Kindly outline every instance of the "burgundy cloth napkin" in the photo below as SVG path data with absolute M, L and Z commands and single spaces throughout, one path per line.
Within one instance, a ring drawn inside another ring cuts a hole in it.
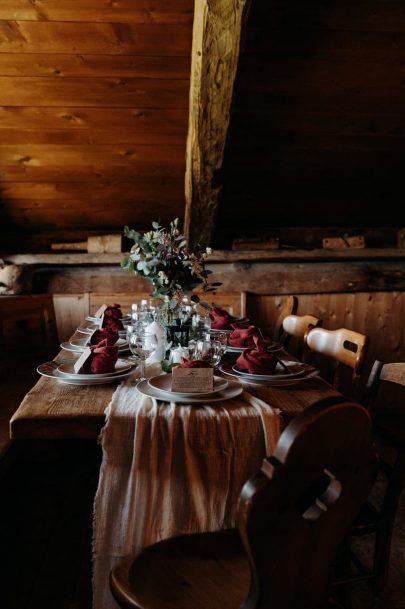
M 90 347 L 92 352 L 90 356 L 83 365 L 83 373 L 90 374 L 99 374 L 113 372 L 115 371 L 115 365 L 118 358 L 118 347 L 108 344 L 107 339 L 104 339 L 97 344 Z
M 109 328 L 117 332 L 124 330 L 124 327 L 121 320 L 122 314 L 121 310 L 118 305 L 111 305 L 105 310 L 104 314 L 102 326 L 104 328 Z
M 274 370 L 278 360 L 270 353 L 266 349 L 264 341 L 258 336 L 253 336 L 254 343 L 254 347 L 245 349 L 236 361 L 236 365 L 239 370 L 253 374 L 271 374 Z
M 123 315 L 120 307 L 120 304 L 114 303 L 107 305 L 107 307 L 106 311 L 111 311 L 111 316 L 112 316 L 116 319 L 121 319 Z
M 236 319 L 226 311 L 217 307 L 213 306 L 210 310 L 209 315 L 212 321 L 211 324 L 211 328 L 216 329 L 231 329 L 231 324 Z
M 254 337 L 260 337 L 260 333 L 257 327 L 253 325 L 251 325 L 246 328 L 241 328 L 236 324 L 232 324 L 233 332 L 229 335 L 228 340 L 229 346 L 234 347 L 249 348 L 255 345 L 254 341 Z
M 119 336 L 117 331 L 116 331 L 110 327 L 105 327 L 95 331 L 90 338 L 90 345 L 97 345 L 101 341 L 105 339 L 108 345 L 110 346 L 114 345 L 117 341 Z
M 208 361 L 202 360 L 183 360 L 183 362 L 177 366 L 175 367 L 184 368 L 208 368 L 212 367 Z

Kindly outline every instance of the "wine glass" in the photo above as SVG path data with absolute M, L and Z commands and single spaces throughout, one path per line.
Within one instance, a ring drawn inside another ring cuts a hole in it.
M 126 329 L 126 338 L 128 345 L 129 348 L 132 354 L 133 355 L 129 358 L 131 359 L 138 360 L 139 358 L 133 347 L 133 342 L 132 337 L 135 332 L 136 332 L 140 325 L 138 321 L 133 321 L 133 323 L 128 325 Z
M 217 367 L 221 359 L 222 353 L 222 346 L 220 342 L 216 340 L 205 337 L 206 338 L 198 339 L 195 343 L 193 357 L 194 359 L 208 361 L 211 366 Z
M 143 329 L 135 326 L 132 331 L 127 334 L 128 338 L 128 343 L 132 352 L 139 360 L 139 381 L 145 380 L 145 360 L 156 350 L 158 342 L 155 334 L 147 332 Z

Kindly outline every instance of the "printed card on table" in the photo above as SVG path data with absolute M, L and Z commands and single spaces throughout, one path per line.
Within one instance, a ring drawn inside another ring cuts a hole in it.
M 90 348 L 86 348 L 85 350 L 74 364 L 74 371 L 77 375 L 79 373 L 87 359 L 91 356 L 92 352 Z
M 193 393 L 194 392 L 206 392 L 213 391 L 213 368 L 172 368 L 172 391 Z
M 105 304 L 103 304 L 95 313 L 94 317 L 97 318 L 102 318 L 106 309 L 107 309 L 107 305 Z

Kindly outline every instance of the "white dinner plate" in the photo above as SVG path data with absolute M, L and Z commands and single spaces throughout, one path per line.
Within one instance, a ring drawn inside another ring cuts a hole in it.
M 70 343 L 73 347 L 80 348 L 86 348 L 89 344 L 89 337 L 85 337 L 87 338 L 71 339 Z M 115 344 L 119 349 L 125 346 L 128 347 L 128 344 L 126 340 L 122 338 L 118 338 L 118 339 Z
M 228 363 L 225 362 L 220 364 L 219 368 L 221 372 L 234 378 L 236 378 L 242 382 L 255 385 L 278 387 L 282 387 L 296 384 L 319 375 L 319 370 L 311 367 L 308 367 L 303 374 L 293 377 L 286 375 L 284 377 L 280 376 L 276 376 L 269 379 L 267 375 L 263 375 L 267 378 L 258 379 L 257 376 L 239 373 L 236 373 Z
M 115 365 L 115 370 L 111 372 L 106 373 L 94 374 L 89 373 L 85 374 L 74 372 L 74 363 L 65 363 L 60 365 L 57 369 L 59 374 L 64 377 L 75 378 L 79 375 L 82 378 L 87 380 L 91 379 L 107 377 L 123 373 L 133 368 L 135 364 L 125 359 L 118 359 Z
M 267 351 L 270 353 L 276 352 L 282 350 L 282 346 L 275 342 L 269 342 L 266 346 Z M 239 353 L 243 352 L 245 349 L 250 348 L 254 348 L 252 347 L 233 347 L 227 344 L 226 351 L 230 352 Z
M 99 329 L 99 324 L 90 323 L 86 325 L 82 325 L 77 328 L 77 331 L 86 334 L 91 334 L 97 329 Z
M 99 325 L 101 323 L 102 319 L 102 317 L 99 317 L 91 316 L 90 315 L 85 317 L 85 320 L 88 321 L 95 323 Z M 125 314 L 121 317 L 123 318 L 120 318 L 123 323 L 127 323 L 131 321 L 131 315 L 129 314 Z
M 276 363 L 276 368 L 272 374 L 256 374 L 250 373 L 240 370 L 236 364 L 232 365 L 232 370 L 239 375 L 252 380 L 278 380 L 293 379 L 291 378 L 302 376 L 308 368 L 306 365 L 292 361 L 285 361 L 284 363 L 291 371 L 287 371 L 280 363 Z
M 81 338 L 71 339 L 70 342 L 71 346 L 72 344 L 72 347 L 84 349 L 89 345 L 89 341 L 90 337 L 86 336 L 85 338 Z
M 166 374 L 153 377 L 148 380 L 149 385 L 155 388 L 169 393 L 173 395 L 173 400 L 179 396 L 188 397 L 204 397 L 215 396 L 216 393 L 226 388 L 229 384 L 227 380 L 220 377 L 214 376 L 214 391 L 194 392 L 186 392 L 172 391 L 171 387 L 172 385 L 172 374 Z
M 37 372 L 43 376 L 59 380 L 60 381 L 65 384 L 80 385 L 87 386 L 92 385 L 107 384 L 124 380 L 133 374 L 133 369 L 127 371 L 119 374 L 113 374 L 110 376 L 100 378 L 96 375 L 91 375 L 92 378 L 81 378 L 84 376 L 91 376 L 89 375 L 75 375 L 71 377 L 64 376 L 58 372 L 58 368 L 62 363 L 73 362 L 76 360 L 61 360 L 59 361 L 50 361 L 42 364 L 37 368 Z
M 52 378 L 56 378 L 54 374 L 58 367 L 63 364 L 67 363 L 74 364 L 76 361 L 76 359 L 62 359 L 58 361 L 52 360 L 41 364 L 37 367 L 37 371 L 40 375 Z
M 243 386 L 238 382 L 229 380 L 228 385 L 225 389 L 215 392 L 215 395 L 208 397 L 192 397 L 174 396 L 173 393 L 164 391 L 151 386 L 146 379 L 137 384 L 138 391 L 144 395 L 155 398 L 162 401 L 192 404 L 200 404 L 223 401 L 236 397 L 243 391 Z
M 69 342 L 64 342 L 60 344 L 60 346 L 61 348 L 67 351 L 69 351 L 78 355 L 84 351 L 84 348 L 74 346 Z
M 68 343 L 62 343 L 61 347 L 69 351 L 72 351 L 78 353 L 82 353 L 89 345 L 89 337 L 81 339 L 73 339 Z M 129 347 L 127 341 L 121 338 L 119 338 L 115 344 L 118 346 L 118 353 L 122 354 L 129 351 Z
M 245 349 L 249 347 L 232 347 L 228 345 L 226 347 L 226 352 L 235 353 L 239 353 L 243 352 L 244 348 Z
M 93 322 L 95 324 L 100 325 L 102 318 L 100 317 L 90 316 L 86 316 L 85 319 L 87 321 Z

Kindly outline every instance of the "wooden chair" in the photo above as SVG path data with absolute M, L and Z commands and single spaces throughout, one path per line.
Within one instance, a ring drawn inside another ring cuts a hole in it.
M 322 320 L 319 318 L 312 315 L 306 315 L 302 316 L 294 315 L 289 315 L 283 319 L 282 325 L 284 332 L 288 335 L 284 342 L 284 346 L 288 351 L 288 352 L 293 354 L 301 360 L 306 346 L 308 332 L 314 327 L 318 327 L 322 325 Z
M 336 547 L 347 531 L 368 493 L 374 479 L 375 459 L 370 437 L 371 424 L 367 411 L 358 405 L 329 398 L 319 402 L 294 419 L 280 436 L 274 455 L 263 460 L 261 469 L 247 481 L 242 490 L 237 507 L 237 529 L 174 537 L 148 547 L 139 556 L 122 559 L 110 574 L 111 590 L 120 607 L 127 609 L 160 609 L 171 607 L 178 609 L 269 609 L 321 609 L 332 606 L 328 603 L 328 583 L 329 569 Z
M 369 343 L 369 339 L 366 335 L 344 328 L 332 330 L 317 327 L 310 330 L 307 335 L 307 346 L 313 351 L 329 358 L 327 364 L 333 363 L 332 376 L 319 359 L 312 362 L 321 369 L 321 373 L 340 391 L 347 396 L 359 397 L 359 385 L 360 375 L 368 349 Z
M 7 454 L 11 444 L 9 433 L 9 421 L 25 394 L 39 378 L 36 369 L 38 364 L 54 356 L 58 348 L 58 344 L 52 295 L 28 295 L 0 296 L 0 384 L 1 388 L 0 409 L 0 457 Z
M 392 539 L 396 515 L 405 478 L 405 363 L 386 363 L 376 361 L 371 371 L 366 388 L 366 400 L 372 415 L 373 429 L 379 449 L 379 469 L 381 474 L 378 487 L 374 491 L 373 496 L 363 507 L 350 532 L 351 537 L 373 536 L 373 548 L 371 565 L 367 567 L 361 559 L 360 553 L 362 546 L 357 543 L 357 552 L 354 551 L 352 542 L 349 547 L 351 566 L 355 567 L 354 573 L 340 577 L 339 584 L 351 583 L 361 580 L 369 580 L 377 604 L 383 609 L 387 606 L 387 578 Z
M 283 321 L 287 316 L 296 314 L 298 307 L 298 299 L 296 296 L 290 295 L 285 301 L 283 305 L 280 310 L 278 317 L 274 325 L 272 338 L 277 342 L 284 345 L 284 341 L 289 337 L 284 330 L 283 325 Z
M 58 343 L 52 295 L 45 294 L 41 295 L 8 296 L 0 296 L 0 341 L 1 347 L 9 352 L 16 352 L 22 355 L 28 351 L 30 355 L 34 353 L 42 354 L 56 348 Z

